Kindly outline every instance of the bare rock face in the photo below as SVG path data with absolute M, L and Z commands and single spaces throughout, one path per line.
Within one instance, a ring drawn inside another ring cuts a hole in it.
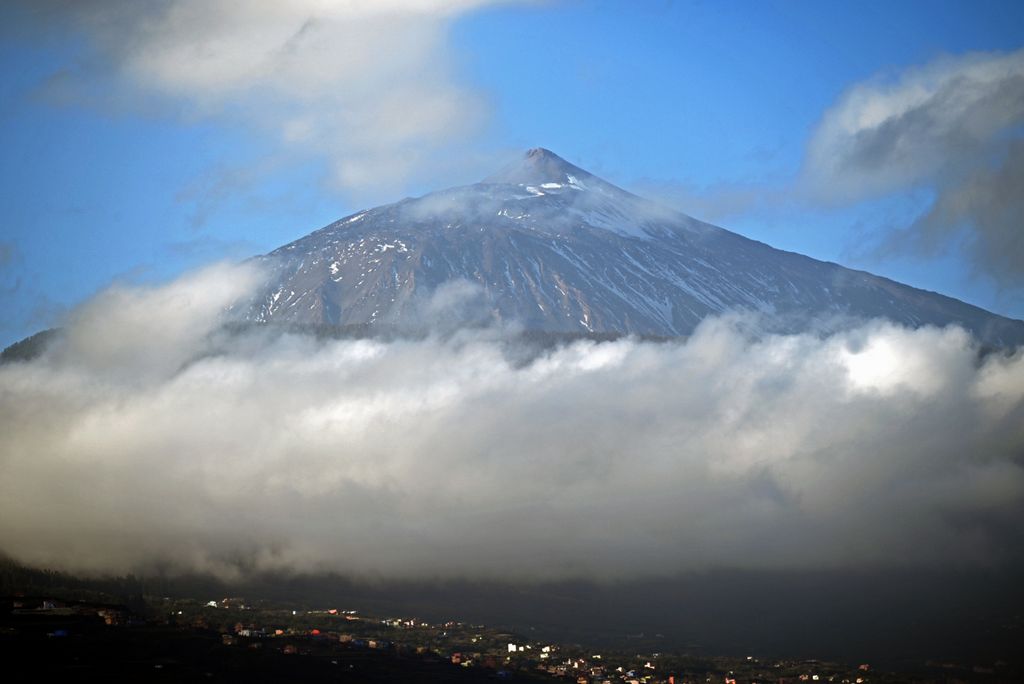
M 801 331 L 813 321 L 853 322 L 880 317 L 911 326 L 961 324 L 990 345 L 1015 345 L 1024 342 L 1024 322 L 1007 319 L 949 297 L 909 287 L 884 278 L 774 248 L 700 221 L 629 193 L 569 163 L 546 149 L 529 149 L 521 161 L 479 182 L 371 209 L 344 218 L 259 258 L 272 275 L 243 316 L 249 321 L 341 326 L 350 325 L 423 327 L 432 324 L 430 302 L 447 291 L 469 293 L 473 304 L 464 308 L 466 317 L 519 324 L 529 330 L 678 336 L 689 334 L 704 317 L 732 310 L 754 310 L 779 331 Z

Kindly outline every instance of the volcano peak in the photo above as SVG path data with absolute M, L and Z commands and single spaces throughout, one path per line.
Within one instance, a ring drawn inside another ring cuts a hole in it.
M 572 164 L 546 148 L 537 147 L 527 150 L 521 158 L 492 175 L 484 179 L 483 183 L 535 184 L 539 184 L 551 182 L 560 183 L 568 183 L 570 176 L 580 180 L 594 177 L 590 173 Z

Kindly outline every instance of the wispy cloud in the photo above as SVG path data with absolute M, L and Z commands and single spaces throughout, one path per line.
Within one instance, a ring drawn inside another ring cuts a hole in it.
M 11 295 L 16 294 L 20 288 L 21 284 L 20 263 L 20 254 L 15 244 L 8 242 L 0 242 L 0 293 Z
M 653 198 L 660 202 L 701 220 L 716 223 L 727 222 L 734 217 L 755 214 L 764 214 L 793 204 L 792 191 L 787 183 L 781 182 L 774 185 L 764 182 L 721 182 L 703 186 L 687 182 L 646 178 L 630 185 L 632 189 L 643 196 Z
M 23 296 L 24 270 L 21 254 L 14 242 L 0 241 L 0 295 L 7 297 Z M 0 322 L 0 331 L 4 331 L 11 326 L 10 320 Z
M 892 79 L 881 78 L 853 86 L 824 116 L 809 142 L 804 180 L 820 198 L 859 199 L 921 183 L 954 181 L 992 160 L 992 155 L 1007 149 L 1007 138 L 1024 120 L 1024 50 L 1008 54 L 990 53 L 940 59 L 922 67 L 909 69 Z
M 106 291 L 71 315 L 65 337 L 36 361 L 0 366 L 0 464 L 0 548 L 25 561 L 89 570 L 145 569 L 153 564 L 232 575 L 239 569 L 335 570 L 359 576 L 528 579 L 640 577 L 722 565 L 751 568 L 886 567 L 936 563 L 995 564 L 1020 559 L 1024 516 L 1024 354 L 980 356 L 970 336 L 958 328 L 908 330 L 878 321 L 840 334 L 779 336 L 761 333 L 747 321 L 709 319 L 685 343 L 581 342 L 526 356 L 498 331 L 477 330 L 413 340 L 319 340 L 292 334 L 225 334 L 219 313 L 246 289 L 253 272 L 220 266 L 163 287 Z
M 858 255 L 878 258 L 907 253 L 931 256 L 964 243 L 975 274 L 990 277 L 1004 290 L 1024 288 L 1024 248 L 1020 218 L 1024 213 L 1024 177 L 1022 173 L 1024 110 L 1024 52 L 980 53 L 938 59 L 929 63 L 852 85 L 824 115 L 810 136 L 801 170 L 795 176 L 743 183 L 722 183 L 704 188 L 677 182 L 646 182 L 641 189 L 699 217 L 717 220 L 732 217 L 807 210 L 825 211 L 899 193 L 916 192 L 934 195 L 934 199 L 916 221 L 887 230 L 884 237 L 866 250 L 860 245 Z
M 966 231 L 969 254 L 976 272 L 990 276 L 1004 288 L 1024 285 L 1024 252 L 1020 218 L 1024 213 L 1021 128 L 1024 123 L 1024 50 L 1011 53 L 986 53 L 939 59 L 923 67 L 908 70 L 891 79 L 879 79 L 852 87 L 823 118 L 810 142 L 802 181 L 812 198 L 828 202 L 850 202 L 919 187 L 931 189 L 936 196 L 932 205 L 917 221 L 885 239 L 880 252 L 913 251 L 931 255 L 947 247 Z
M 227 0 L 173 0 L 163 3 L 124 3 L 107 0 L 35 3 L 27 14 L 48 30 L 63 23 L 85 39 L 86 51 L 77 65 L 68 65 L 46 85 L 52 96 L 64 101 L 103 100 L 118 104 L 158 97 L 187 118 L 215 120 L 268 135 L 284 151 L 327 158 L 335 187 L 357 193 L 396 191 L 410 176 L 424 172 L 437 157 L 476 131 L 488 112 L 484 98 L 461 83 L 447 44 L 447 28 L 462 14 L 500 0 L 376 0 L 372 2 L 333 2 L 321 0 L 231 2 Z

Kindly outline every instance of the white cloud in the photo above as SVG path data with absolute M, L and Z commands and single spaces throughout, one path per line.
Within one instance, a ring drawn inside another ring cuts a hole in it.
M 65 342 L 54 357 L 55 363 L 81 369 L 102 376 L 119 376 L 135 380 L 151 376 L 164 377 L 203 352 L 211 343 L 207 336 L 221 321 L 225 309 L 255 287 L 259 274 L 253 264 L 238 266 L 221 263 L 190 273 L 169 284 L 159 287 L 143 288 L 124 285 L 114 285 L 78 307 L 69 317 Z
M 880 79 L 853 86 L 824 116 L 809 142 L 806 167 L 807 180 L 821 196 L 854 199 L 903 188 L 918 183 L 930 183 L 950 175 L 957 175 L 986 161 L 993 151 L 1006 148 L 1005 138 L 998 137 L 1024 122 L 1024 50 L 1012 53 L 974 54 L 959 58 L 943 58 L 925 66 L 907 70 L 892 81 Z
M 645 181 L 637 189 L 695 216 L 713 221 L 742 216 L 778 222 L 796 210 L 806 223 L 809 210 L 828 211 L 887 196 L 933 199 L 918 216 L 893 230 L 888 224 L 883 237 L 866 246 L 861 235 L 851 250 L 856 256 L 880 258 L 907 253 L 933 257 L 952 247 L 964 249 L 973 274 L 991 280 L 1006 295 L 1024 288 L 1024 234 L 1020 222 L 1024 206 L 1024 50 L 1008 53 L 979 53 L 941 59 L 852 85 L 824 115 L 808 140 L 803 166 L 795 177 L 760 181 L 719 183 L 704 187 L 686 183 Z
M 980 359 L 971 338 L 958 328 L 907 330 L 880 322 L 832 335 L 758 335 L 745 320 L 710 319 L 685 343 L 581 342 L 528 356 L 494 331 L 469 331 L 421 340 L 322 340 L 261 332 L 225 337 L 216 312 L 235 294 L 240 275 L 221 266 L 158 289 L 108 291 L 74 315 L 65 339 L 37 361 L 0 366 L 0 548 L 24 561 L 88 570 L 142 570 L 157 563 L 230 575 L 242 563 L 258 569 L 333 570 L 367 576 L 529 579 L 641 577 L 716 566 L 800 568 L 950 563 L 989 564 L 1017 558 L 1024 507 L 1024 354 Z M 220 293 L 209 307 L 191 294 Z
M 450 22 L 471 10 L 503 0 L 376 0 L 369 2 L 338 0 L 258 0 L 242 3 L 225 0 L 175 0 L 158 4 L 90 0 L 78 3 L 59 3 L 61 15 L 86 37 L 92 52 L 113 67 L 115 76 L 130 90 L 126 97 L 149 93 L 181 102 L 188 116 L 242 124 L 272 135 L 284 149 L 328 158 L 334 183 L 348 191 L 395 190 L 413 173 L 422 172 L 432 156 L 473 134 L 486 116 L 486 105 L 480 95 L 461 85 L 446 39 Z M 68 79 L 88 79 L 96 75 L 82 69 L 54 81 L 55 87 L 68 88 Z M 92 57 L 87 63 L 94 71 L 101 62 Z M 103 97 L 92 88 L 89 97 Z
M 1020 287 L 1024 281 L 1024 252 L 1020 219 L 1024 208 L 1024 158 L 1021 128 L 1024 123 L 1024 49 L 1011 53 L 978 53 L 956 58 L 947 57 L 918 68 L 909 69 L 892 79 L 878 79 L 853 86 L 824 116 L 809 142 L 801 189 L 817 202 L 851 202 L 921 187 L 935 193 L 934 203 L 916 222 L 886 239 L 880 253 L 912 251 L 932 255 L 959 241 L 966 230 L 966 246 L 975 272 L 991 277 L 1002 288 Z

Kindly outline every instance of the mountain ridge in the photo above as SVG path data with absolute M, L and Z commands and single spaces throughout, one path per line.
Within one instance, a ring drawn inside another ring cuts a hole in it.
M 705 317 L 734 310 L 755 311 L 775 330 L 794 333 L 823 320 L 837 322 L 884 318 L 909 326 L 962 324 L 985 343 L 1006 346 L 1024 343 L 1024 322 L 1009 319 L 939 293 L 918 289 L 883 277 L 773 247 L 662 206 L 620 188 L 542 148 L 532 148 L 523 158 L 474 184 L 450 188 L 357 212 L 257 258 L 271 274 L 242 317 L 249 321 L 331 325 L 423 325 L 433 294 L 454 282 L 470 283 L 475 291 L 472 317 L 552 332 L 590 332 L 672 336 L 688 335 Z

